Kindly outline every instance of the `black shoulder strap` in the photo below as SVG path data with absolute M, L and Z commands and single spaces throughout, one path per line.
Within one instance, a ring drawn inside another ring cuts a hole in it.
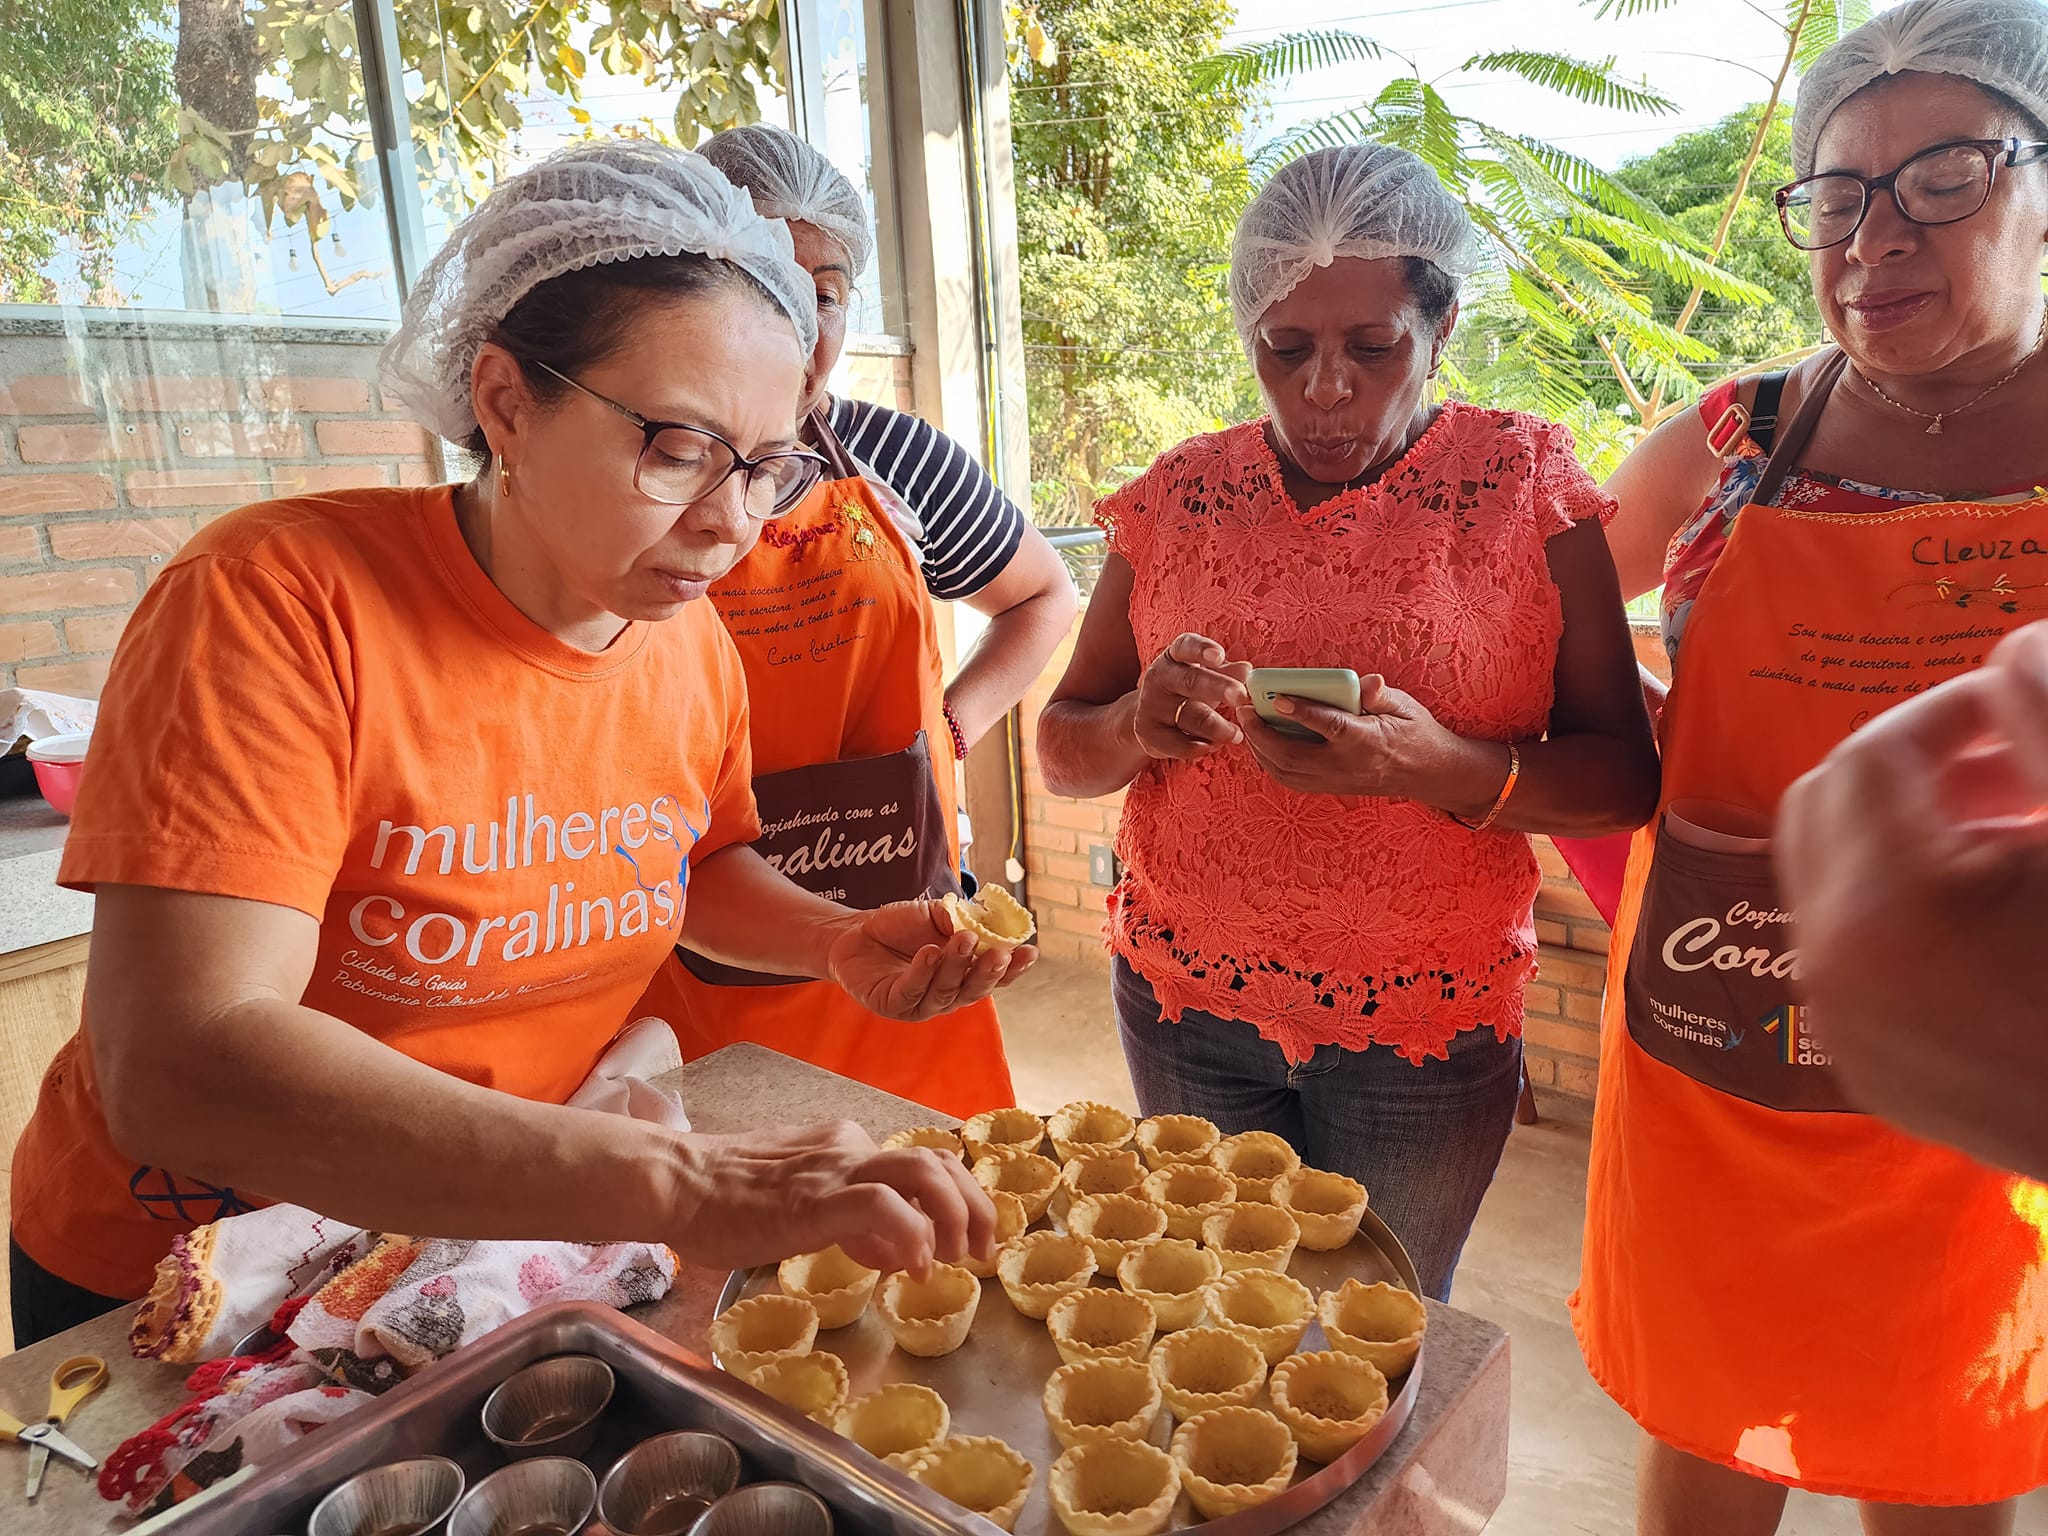
M 1835 384 L 1847 367 L 1848 359 L 1842 351 L 1834 349 L 1823 358 L 1810 381 L 1797 410 L 1771 449 L 1759 480 L 1750 497 L 1751 504 L 1769 505 L 1809 440 Z
M 1788 375 L 1788 371 L 1778 371 L 1759 376 L 1747 431 L 1750 438 L 1766 455 L 1772 450 L 1777 424 L 1779 407 Z
M 828 408 L 822 404 L 812 411 L 803 424 L 802 435 L 807 445 L 826 458 L 831 467 L 832 477 L 836 479 L 858 478 L 861 472 L 859 466 L 845 447 L 832 427 Z

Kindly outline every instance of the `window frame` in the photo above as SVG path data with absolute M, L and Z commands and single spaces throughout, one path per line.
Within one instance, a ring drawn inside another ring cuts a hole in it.
M 436 250 L 428 231 L 425 196 L 416 165 L 394 0 L 349 0 L 363 75 L 364 97 L 394 279 L 402 304 Z M 876 224 L 876 265 L 883 307 L 882 334 L 849 338 L 850 342 L 904 343 L 909 330 L 902 276 L 901 242 L 895 229 L 901 202 L 896 180 L 887 61 L 887 22 L 883 0 L 859 0 L 866 32 L 868 90 L 866 100 Z M 251 313 L 59 303 L 51 304 L 0 304 L 0 317 L 11 329 L 65 331 L 82 319 L 90 323 L 117 321 L 150 329 L 199 329 L 394 330 L 396 322 L 365 317 Z M 782 8 L 793 130 L 810 142 L 823 78 L 813 79 L 807 64 L 820 56 L 817 0 L 786 0 Z

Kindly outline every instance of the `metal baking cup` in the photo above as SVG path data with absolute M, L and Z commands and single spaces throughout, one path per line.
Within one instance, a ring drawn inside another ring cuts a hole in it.
M 482 1427 L 491 1442 L 513 1460 L 538 1456 L 580 1456 L 595 1440 L 599 1420 L 616 1389 L 611 1367 L 593 1356 L 573 1354 L 551 1357 L 524 1368 L 500 1384 L 487 1399 L 482 1412 Z
M 769 1482 L 744 1487 L 713 1504 L 690 1531 L 690 1536 L 831 1536 L 834 1521 L 825 1502 L 809 1490 L 793 1483 Z
M 642 1441 L 612 1466 L 605 1476 L 599 1496 L 599 1516 L 605 1526 L 620 1536 L 682 1536 L 706 1511 L 736 1488 L 742 1467 L 736 1446 L 721 1436 L 701 1431 L 676 1431 Z
M 466 1478 L 455 1462 L 441 1457 L 421 1457 L 374 1467 L 345 1481 L 325 1497 L 314 1510 L 307 1527 L 308 1536 L 435 1536 L 463 1496 Z
M 483 1479 L 462 1500 L 449 1519 L 447 1536 L 575 1536 L 585 1528 L 597 1506 L 597 1479 L 582 1462 L 566 1457 L 551 1456 L 524 1459 Z

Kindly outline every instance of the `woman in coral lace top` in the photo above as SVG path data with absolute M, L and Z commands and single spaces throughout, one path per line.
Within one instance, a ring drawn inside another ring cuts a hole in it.
M 1457 316 L 1458 277 L 1472 268 L 1475 238 L 1462 210 L 1419 159 L 1390 147 L 1359 146 L 1310 154 L 1281 171 L 1245 211 L 1232 246 L 1232 306 L 1272 416 L 1182 443 L 1100 507 L 1111 548 L 1071 663 L 1038 730 L 1043 774 L 1057 793 L 1096 797 L 1129 786 L 1117 844 L 1126 872 L 1112 900 L 1115 995 L 1124 1049 L 1144 1112 L 1200 1113 L 1230 1132 L 1277 1131 L 1311 1164 L 1355 1176 L 1414 1257 L 1428 1291 L 1442 1297 L 1508 1131 L 1519 1090 L 1523 985 L 1535 967 L 1533 831 L 1588 835 L 1640 824 L 1654 806 L 1657 768 L 1601 521 L 1612 508 L 1576 461 L 1565 429 L 1521 415 L 1434 401 L 1431 382 Z M 1255 718 L 1244 683 L 1250 666 L 1352 667 L 1364 681 L 1363 714 L 1283 701 L 1322 741 L 1292 741 Z

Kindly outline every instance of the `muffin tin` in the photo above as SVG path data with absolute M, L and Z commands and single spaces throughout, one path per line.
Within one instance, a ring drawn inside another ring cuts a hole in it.
M 359 1473 L 421 1458 L 442 1457 L 458 1468 L 470 1494 L 510 1468 L 538 1468 L 494 1479 L 495 1491 L 517 1498 L 520 1479 L 600 1487 L 615 1501 L 634 1481 L 634 1468 L 708 1454 L 706 1444 L 663 1443 L 675 1431 L 701 1431 L 724 1438 L 738 1454 L 737 1488 L 686 1528 L 695 1536 L 951 1536 L 960 1529 L 959 1510 L 936 1493 L 880 1466 L 855 1446 L 629 1318 L 591 1302 L 550 1305 L 516 1319 L 189 1508 L 176 1523 L 179 1536 L 239 1536 L 243 1533 L 305 1532 L 317 1506 Z M 567 1453 L 592 1479 L 562 1477 L 561 1453 L 582 1440 L 580 1427 L 558 1435 L 548 1426 L 551 1405 L 567 1417 L 572 1386 L 585 1404 L 603 1400 L 586 1442 Z M 562 1377 L 549 1394 L 527 1392 L 535 1377 Z M 486 1432 L 484 1406 L 510 1381 L 491 1414 L 491 1433 Z M 536 1437 L 530 1446 L 517 1424 L 530 1420 Z M 599 1517 L 583 1528 L 594 1536 L 608 1530 Z M 604 1370 L 612 1378 L 609 1393 L 600 1392 Z
M 1046 1324 L 1020 1313 L 998 1279 L 988 1279 L 966 1342 L 942 1358 L 918 1358 L 893 1347 L 888 1327 L 872 1308 L 848 1327 L 818 1333 L 815 1346 L 843 1360 L 855 1399 L 891 1383 L 913 1383 L 936 1389 L 951 1410 L 950 1435 L 998 1437 L 1030 1461 L 1035 1471 L 1024 1507 L 1014 1523 L 1016 1536 L 1067 1536 L 1049 1500 L 1048 1472 L 1063 1450 L 1042 1408 L 1042 1388 L 1064 1361 Z M 1270 1536 L 1327 1504 L 1368 1470 L 1404 1428 L 1419 1391 L 1423 1359 L 1417 1358 L 1405 1376 L 1395 1379 L 1385 1415 L 1366 1437 L 1326 1465 L 1301 1458 L 1285 1491 L 1262 1503 L 1206 1521 L 1186 1495 L 1175 1505 L 1173 1527 L 1202 1526 L 1203 1536 Z M 1317 1293 L 1337 1290 L 1348 1281 L 1389 1284 L 1418 1297 L 1421 1289 L 1412 1262 L 1384 1222 L 1367 1208 L 1352 1240 L 1329 1252 L 1296 1247 L 1284 1262 L 1284 1272 Z M 777 1292 L 775 1268 L 734 1272 L 719 1301 L 720 1312 L 744 1299 Z M 1320 1323 L 1312 1319 L 1287 1352 L 1315 1352 L 1331 1348 Z M 1163 1409 L 1157 1415 L 1150 1443 L 1166 1451 L 1176 1424 Z M 882 1478 L 887 1469 L 842 1441 L 842 1449 Z M 956 1530 L 988 1530 L 954 1507 L 950 1514 Z M 1098 1271 L 1089 1286 L 1115 1288 L 1116 1276 Z M 1209 1501 L 1219 1509 L 1230 1501 L 1220 1496 Z M 1162 1328 L 1160 1341 L 1173 1337 L 1172 1328 Z M 1148 1340 L 1143 1360 L 1158 1343 Z M 1055 1231 L 1066 1225 L 1055 1215 Z

